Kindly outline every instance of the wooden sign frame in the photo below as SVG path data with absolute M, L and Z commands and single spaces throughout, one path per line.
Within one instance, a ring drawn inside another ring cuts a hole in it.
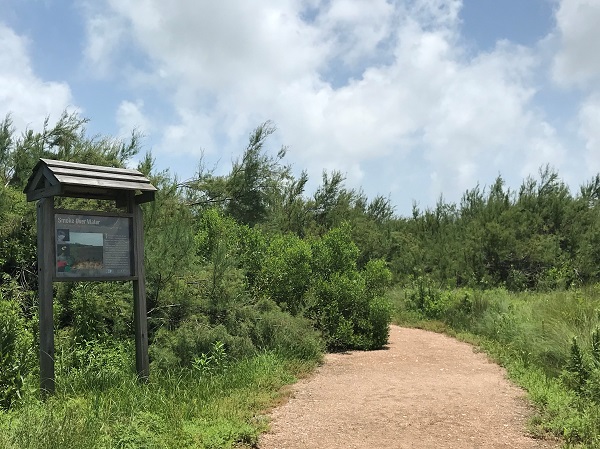
M 155 187 L 137 170 L 122 169 L 44 159 L 40 159 L 31 176 L 24 191 L 29 201 L 37 200 L 38 268 L 39 317 L 40 339 L 40 387 L 44 395 L 55 392 L 53 298 L 53 281 L 131 281 L 133 288 L 136 359 L 136 368 L 139 380 L 146 381 L 149 377 L 149 364 L 144 260 L 143 216 L 140 203 L 154 200 Z M 93 217 L 121 217 L 130 220 L 130 274 L 126 276 L 111 276 L 101 275 L 66 277 L 57 276 L 57 254 L 56 214 L 82 215 Z M 97 211 L 84 211 L 54 210 L 54 196 L 66 196 L 91 199 L 113 199 L 117 206 L 127 209 L 124 213 L 114 214 Z

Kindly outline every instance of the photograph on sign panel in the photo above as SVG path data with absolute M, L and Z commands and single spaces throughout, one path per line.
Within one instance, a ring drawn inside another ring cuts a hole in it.
M 56 264 L 58 273 L 68 273 L 80 276 L 87 276 L 94 272 L 103 268 L 103 251 L 104 239 L 102 233 L 74 232 L 67 229 L 57 229 L 57 259 Z

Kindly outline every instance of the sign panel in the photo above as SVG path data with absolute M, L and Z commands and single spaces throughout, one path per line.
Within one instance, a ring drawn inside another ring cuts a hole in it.
M 55 278 L 76 278 L 80 277 L 95 278 L 128 277 L 133 275 L 132 264 L 132 250 L 131 239 L 132 219 L 127 217 L 114 216 L 55 213 L 55 240 L 56 244 L 55 265 Z

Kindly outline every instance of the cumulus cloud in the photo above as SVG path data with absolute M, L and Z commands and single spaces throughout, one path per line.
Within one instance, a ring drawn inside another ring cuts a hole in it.
M 33 71 L 29 55 L 27 40 L 23 37 L 18 35 L 10 28 L 0 23 L 0 119 L 10 112 L 12 116 L 14 125 L 20 131 L 33 127 L 39 127 L 47 116 L 53 121 L 59 118 L 62 112 L 72 104 L 71 92 L 68 84 L 41 80 Z
M 588 172 L 594 174 L 600 172 L 600 128 L 599 124 L 600 118 L 600 94 L 595 94 L 586 99 L 581 105 L 578 116 L 580 125 L 579 128 L 579 133 L 585 142 L 586 152 L 585 159 Z
M 157 128 L 159 144 L 157 150 L 198 154 L 201 148 L 225 153 L 242 148 L 248 132 L 260 122 L 271 118 L 279 127 L 279 138 L 290 147 L 289 158 L 302 167 L 308 167 L 312 178 L 319 178 L 322 168 L 342 170 L 353 184 L 375 183 L 382 194 L 397 188 L 400 182 L 393 168 L 419 160 L 422 186 L 435 199 L 443 189 L 446 196 L 454 200 L 465 189 L 505 171 L 528 174 L 547 162 L 558 166 L 566 155 L 556 132 L 533 105 L 536 90 L 534 78 L 541 64 L 532 50 L 501 41 L 491 52 L 474 54 L 461 46 L 460 0 L 342 0 L 338 1 L 268 0 L 257 3 L 243 1 L 213 2 L 108 0 L 104 18 L 123 22 L 136 47 L 152 62 L 150 74 L 147 67 L 139 67 L 139 77 L 168 92 L 177 120 Z M 107 52 L 96 51 L 100 59 L 111 60 Z
M 367 2 L 360 0 L 341 0 L 326 4 L 319 12 L 317 16 L 316 25 L 320 31 L 331 42 L 329 58 L 333 59 L 337 58 L 344 64 L 351 68 L 358 67 L 364 67 L 365 64 L 377 59 L 382 51 L 381 47 L 389 38 L 392 31 L 392 27 L 395 14 L 393 5 L 384 0 L 374 0 Z
M 213 137 L 214 130 L 219 126 L 210 115 L 183 108 L 177 111 L 178 123 L 173 123 L 169 124 L 165 127 L 160 146 L 165 149 L 173 153 L 184 154 L 199 156 L 203 154 L 206 148 L 209 153 L 216 147 L 216 143 Z
M 600 21 L 600 3 L 596 0 L 561 0 L 560 5 L 556 13 L 556 21 L 560 47 L 555 57 L 553 69 L 555 78 L 559 83 L 567 85 L 582 84 L 598 81 L 600 74 L 600 54 L 596 49 L 596 43 L 600 41 L 600 29 L 598 25 Z
M 600 172 L 600 94 L 597 88 L 600 77 L 600 55 L 596 50 L 595 44 L 600 40 L 600 29 L 597 25 L 600 21 L 600 3 L 594 0 L 561 0 L 556 13 L 556 29 L 554 37 L 559 46 L 553 59 L 552 72 L 554 80 L 560 87 L 573 89 L 582 96 L 577 115 L 573 120 L 575 126 L 582 145 L 585 149 L 578 158 L 581 162 L 578 167 L 579 172 L 591 175 Z M 581 143 L 574 140 L 573 147 Z
M 119 127 L 119 135 L 124 136 L 129 134 L 134 130 L 144 135 L 150 130 L 150 122 L 143 112 L 144 103 L 140 99 L 136 102 L 126 101 L 122 101 L 118 107 L 116 114 L 116 120 Z
M 121 45 L 125 36 L 124 24 L 117 16 L 91 13 L 86 25 L 86 37 L 87 41 L 84 51 L 84 58 L 88 73 L 100 78 L 110 75 L 114 68 Z

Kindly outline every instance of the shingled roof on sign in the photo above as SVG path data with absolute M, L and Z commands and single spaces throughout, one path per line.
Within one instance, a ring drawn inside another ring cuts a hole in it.
M 119 201 L 126 192 L 136 192 L 135 200 L 139 204 L 154 200 L 156 189 L 144 175 L 137 170 L 101 166 L 46 159 L 41 158 L 35 167 L 24 190 L 28 201 L 32 201 L 51 196 L 62 196 L 112 200 Z

